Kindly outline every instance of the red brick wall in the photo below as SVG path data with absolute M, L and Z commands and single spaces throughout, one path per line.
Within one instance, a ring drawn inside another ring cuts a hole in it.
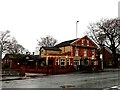
M 100 53 L 103 54 L 103 59 L 104 61 L 103 60 L 104 66 L 105 67 L 107 67 L 109 63 L 112 59 L 112 54 L 105 49 L 103 50 L 101 50 Z
M 79 53 L 78 51 L 79 56 L 84 56 L 84 49 L 83 48 L 79 48 Z M 91 57 L 92 55 L 92 49 L 87 49 L 87 57 Z M 74 50 L 72 52 L 74 57 L 75 55 L 75 49 L 74 46 L 72 50 Z M 96 55 L 96 49 L 95 51 L 95 57 Z

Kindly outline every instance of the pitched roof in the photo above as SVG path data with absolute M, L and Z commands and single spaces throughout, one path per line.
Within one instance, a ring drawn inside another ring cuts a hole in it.
M 111 54 L 112 54 L 112 51 L 107 47 L 105 47 L 106 50 Z M 116 49 L 116 54 L 120 54 L 120 50 L 118 49 Z
M 16 60 L 21 59 L 26 55 L 22 54 L 6 54 L 2 60 L 6 59 L 10 59 L 14 60 L 18 59 Z
M 41 47 L 44 48 L 46 50 L 51 50 L 56 51 L 60 51 L 62 50 L 56 47 Z
M 78 39 L 74 39 L 66 41 L 60 43 L 54 46 L 57 47 L 60 48 L 58 47 L 68 46 L 73 42 Z
M 29 59 L 36 60 L 40 59 L 39 55 L 28 55 L 30 54 L 24 56 L 26 57 L 22 58 L 25 59 L 27 57 L 29 57 Z
M 26 56 L 30 57 L 30 59 L 36 60 L 40 59 L 39 55 L 31 55 L 27 54 L 29 55 L 21 54 L 6 54 L 2 60 L 8 59 L 11 60 L 21 60 L 26 58 L 24 57 L 28 57 Z
M 58 44 L 53 47 L 40 47 L 43 48 L 46 50 L 50 50 L 59 51 L 61 50 L 58 48 L 66 46 L 70 46 L 70 44 L 72 44 L 78 41 L 79 40 L 87 37 L 88 39 L 92 41 L 88 36 L 84 36 L 84 37 L 70 40 L 65 41 Z M 94 42 L 92 43 L 97 47 L 98 47 Z
M 112 54 L 112 51 L 107 47 L 105 47 L 106 50 L 111 54 Z

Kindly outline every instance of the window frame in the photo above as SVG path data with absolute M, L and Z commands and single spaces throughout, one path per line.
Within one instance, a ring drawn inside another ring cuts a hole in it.
M 84 57 L 87 57 L 87 49 L 84 49 L 84 54 L 83 52 Z
M 77 49 L 75 49 L 75 56 L 79 56 L 79 50 Z

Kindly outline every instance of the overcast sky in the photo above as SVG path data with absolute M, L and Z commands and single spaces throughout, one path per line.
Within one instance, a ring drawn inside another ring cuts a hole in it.
M 17 39 L 18 43 L 22 45 L 26 48 L 31 52 L 35 51 L 35 47 L 37 47 L 37 39 L 40 39 L 40 37 L 45 37 L 46 35 L 50 35 L 57 39 L 58 41 L 58 43 L 64 41 L 76 38 L 76 21 L 80 20 L 79 21 L 78 28 L 78 38 L 79 38 L 85 35 L 85 32 L 89 29 L 86 27 L 90 25 L 88 24 L 91 23 L 96 22 L 103 18 L 116 18 L 118 15 L 118 1 L 120 0 L 0 0 L 0 31 L 9 30 L 11 31 L 11 35 L 15 37 Z

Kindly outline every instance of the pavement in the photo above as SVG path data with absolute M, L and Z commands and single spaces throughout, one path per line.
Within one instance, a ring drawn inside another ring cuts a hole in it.
M 39 73 L 41 74 L 35 73 L 26 73 L 25 76 L 2 76 L 2 79 L 0 81 L 5 81 L 18 80 L 28 79 L 42 77 L 42 78 L 49 75 L 46 74 L 43 74 Z
M 109 72 L 111 72 L 120 71 L 120 68 L 106 68 L 102 71 Z
M 0 81 L 5 81 L 16 80 L 20 80 L 34 78 L 42 77 L 49 76 L 47 74 L 39 73 L 25 73 L 25 76 L 12 76 L 4 75 L 0 75 L 1 76 L 3 77 L 1 79 L 0 77 Z M 98 71 L 100 72 L 113 72 L 120 71 L 120 68 L 106 68 L 103 70 Z

